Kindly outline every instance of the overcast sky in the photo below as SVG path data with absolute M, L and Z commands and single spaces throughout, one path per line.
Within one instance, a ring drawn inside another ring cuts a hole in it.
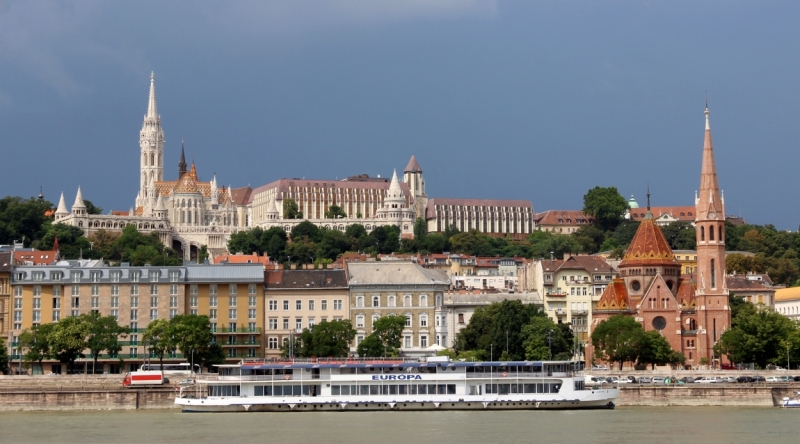
M 654 205 L 692 205 L 699 176 L 707 95 L 720 184 L 725 192 L 727 214 L 743 215 L 749 222 L 796 230 L 800 221 L 797 166 L 800 162 L 799 1 L 494 1 L 490 0 L 166 1 L 70 1 L 0 0 L 0 142 L 5 167 L 0 175 L 0 195 L 34 196 L 43 185 L 45 197 L 56 204 L 62 190 L 71 206 L 78 184 L 87 198 L 106 210 L 130 208 L 138 190 L 138 138 L 147 105 L 150 71 L 155 71 L 158 106 L 165 134 L 165 179 L 175 180 L 182 137 L 203 181 L 216 172 L 219 184 L 255 187 L 283 177 L 334 179 L 362 173 L 387 176 L 396 168 L 400 174 L 413 153 L 420 162 L 430 197 L 530 199 L 536 211 L 582 208 L 582 196 L 593 186 L 616 186 L 627 199 L 633 193 L 643 206 L 648 184 Z

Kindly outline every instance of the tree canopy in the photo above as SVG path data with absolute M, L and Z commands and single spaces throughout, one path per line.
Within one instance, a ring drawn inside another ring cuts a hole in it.
M 402 332 L 405 326 L 406 320 L 405 316 L 395 315 L 381 317 L 373 323 L 373 331 L 358 346 L 358 354 L 362 357 L 393 356 L 398 356 L 401 344 Z
M 584 203 L 583 212 L 588 215 L 593 216 L 595 220 L 595 224 L 602 230 L 614 230 L 622 221 L 628 208 L 628 204 L 624 197 L 619 193 L 616 187 L 602 187 L 596 186 L 587 192 L 584 196 Z
M 349 319 L 328 321 L 324 320 L 310 329 L 307 328 L 301 333 L 295 346 L 295 356 L 300 357 L 346 357 L 349 353 L 349 346 L 356 334 Z

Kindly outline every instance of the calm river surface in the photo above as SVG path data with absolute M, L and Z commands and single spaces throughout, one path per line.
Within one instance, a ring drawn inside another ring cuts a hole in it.
M 574 443 L 612 443 L 635 442 L 660 443 L 800 443 L 800 409 L 784 409 L 763 407 L 623 407 L 613 411 L 443 412 L 277 413 L 250 413 L 190 414 L 173 411 L 0 412 L 0 443 L 194 443 L 324 443 L 333 442 L 390 444 L 499 442 Z

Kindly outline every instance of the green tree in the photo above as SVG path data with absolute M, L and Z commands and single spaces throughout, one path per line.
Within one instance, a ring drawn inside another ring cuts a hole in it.
M 91 330 L 91 325 L 82 317 L 69 316 L 55 323 L 48 337 L 51 353 L 62 363 L 66 365 L 68 369 L 72 369 L 76 360 L 81 357 L 84 357 L 83 351 L 87 348 L 87 339 Z
M 205 262 L 207 258 L 208 260 L 209 254 L 207 245 L 201 245 L 201 246 L 198 251 L 198 257 L 197 262 L 200 264 L 206 263 Z
M 620 371 L 624 362 L 633 362 L 637 360 L 640 349 L 639 344 L 643 339 L 644 331 L 641 325 L 632 316 L 614 315 L 598 324 L 592 333 L 591 340 L 597 356 L 611 363 L 618 363 Z
M 177 338 L 175 335 L 175 325 L 168 320 L 164 319 L 158 319 L 150 322 L 147 326 L 143 335 L 143 341 L 148 349 L 159 359 L 159 363 L 163 369 L 163 360 L 164 356 L 176 351 L 177 347 Z
M 310 329 L 304 329 L 300 336 L 301 344 L 297 351 L 296 356 L 309 357 L 346 357 L 349 353 L 349 345 L 355 337 L 356 333 L 352 326 L 350 320 L 340 320 L 328 321 L 324 320 Z
M 359 357 L 376 357 L 383 356 L 388 353 L 381 341 L 376 335 L 370 334 L 358 345 L 357 350 Z
M 27 350 L 24 356 L 24 362 L 37 362 L 41 366 L 43 360 L 52 358 L 49 336 L 55 324 L 48 323 L 35 326 L 28 330 L 23 331 L 19 337 L 20 349 Z
M 175 339 L 175 344 L 188 359 L 193 360 L 194 355 L 202 356 L 205 351 L 209 349 L 213 339 L 210 321 L 207 315 L 177 315 L 170 321 Z
M 305 237 L 303 237 L 287 244 L 285 252 L 292 263 L 303 264 L 309 264 L 314 262 L 315 255 L 317 254 L 317 246 L 313 241 Z
M 197 364 L 209 371 L 213 368 L 214 365 L 223 364 L 226 360 L 222 347 L 216 343 L 210 343 L 207 347 L 199 349 L 194 353 L 193 360 L 194 364 Z M 193 359 L 190 355 L 189 360 Z
M 437 233 L 432 233 L 427 235 L 426 235 L 425 239 L 421 248 L 426 250 L 432 253 L 441 253 L 447 249 L 447 240 L 444 235 Z
M 616 228 L 613 232 L 610 237 L 617 244 L 615 245 L 626 249 L 632 240 L 639 228 L 640 222 L 629 220 L 623 220 Z
M 449 239 L 455 235 L 460 233 L 461 231 L 454 224 L 450 224 L 452 225 L 447 226 L 443 234 L 444 234 L 445 238 L 449 241 Z
M 84 199 L 84 205 L 86 206 L 86 210 L 87 214 L 92 215 L 98 215 L 102 214 L 103 209 L 94 205 L 90 200 Z
M 263 255 L 263 247 L 261 244 L 261 237 L 264 231 L 259 227 L 255 227 L 251 229 L 231 234 L 228 243 L 228 251 L 234 254 L 241 252 L 246 253 L 256 252 Z
M 572 348 L 572 335 L 567 324 L 555 324 L 549 317 L 543 316 L 533 316 L 527 324 L 523 326 L 521 334 L 523 338 L 523 345 L 525 352 L 524 359 L 529 360 L 566 360 L 571 359 L 573 355 Z M 567 326 L 566 331 L 558 326 Z
M 638 364 L 643 365 L 650 365 L 654 370 L 656 365 L 665 365 L 675 363 L 676 353 L 666 339 L 659 331 L 653 330 L 643 333 L 639 344 L 639 348 L 637 360 Z
M 359 356 L 397 356 L 401 344 L 402 332 L 405 327 L 406 317 L 397 315 L 391 315 L 389 316 L 384 316 L 375 321 L 373 325 L 373 332 L 370 336 L 374 337 L 380 344 L 381 350 L 379 354 L 374 354 L 376 349 L 370 349 L 371 354 L 361 355 L 362 348 L 360 344 L 359 349 Z M 372 347 L 369 342 L 365 347 Z M 366 337 L 362 344 L 368 339 Z
M 102 316 L 97 312 L 94 311 L 80 315 L 90 327 L 86 340 L 86 346 L 90 351 L 93 361 L 93 372 L 96 367 L 98 358 L 101 352 L 106 351 L 112 356 L 116 355 L 122 348 L 118 341 L 119 336 L 125 337 L 130 331 L 129 327 L 124 327 L 119 325 L 113 316 Z
M 546 316 L 534 304 L 523 304 L 519 301 L 504 300 L 490 305 L 476 308 L 468 324 L 456 335 L 454 348 L 459 352 L 472 351 L 483 360 L 495 359 L 505 353 L 509 359 L 524 359 L 528 352 L 535 353 L 538 347 L 535 343 L 539 335 L 547 335 L 547 331 L 553 323 L 538 319 Z M 558 344 L 554 343 L 554 352 L 559 353 Z M 549 328 L 539 329 L 543 324 Z
M 331 205 L 325 213 L 325 218 L 334 218 L 332 219 L 341 218 L 347 218 L 347 215 L 341 207 L 337 205 Z
M 423 244 L 428 234 L 427 223 L 425 219 L 421 217 L 418 217 L 415 222 L 413 231 L 414 233 L 414 239 Z
M 784 316 L 765 306 L 746 304 L 740 307 L 731 327 L 722 334 L 714 349 L 716 356 L 726 355 L 733 362 L 753 362 L 763 368 L 769 363 L 776 362 L 785 346 L 785 340 L 798 328 L 791 320 Z
M 571 235 L 574 239 L 581 247 L 581 251 L 589 254 L 593 254 L 601 251 L 601 247 L 604 243 L 606 238 L 605 233 L 594 225 L 586 225 L 579 228 L 573 233 Z
M 33 242 L 32 247 L 44 250 L 48 250 L 53 248 L 56 237 L 59 243 L 59 250 L 63 259 L 77 259 L 80 257 L 94 259 L 98 259 L 102 257 L 101 251 L 95 251 L 89 240 L 83 236 L 83 229 L 59 223 L 49 225 L 46 230 L 42 238 Z
M 0 200 L 0 244 L 11 244 L 15 241 L 24 242 L 24 246 L 30 246 L 32 242 L 42 237 L 52 219 L 45 216 L 45 212 L 54 208 L 51 202 L 34 198 L 25 200 L 19 197 L 8 196 Z
M 595 223 L 602 231 L 613 230 L 621 223 L 628 208 L 628 204 L 624 197 L 620 195 L 616 187 L 601 187 L 597 186 L 584 194 L 584 203 L 583 212 L 588 215 L 594 217 Z
M 91 233 L 88 239 L 91 245 L 93 254 L 108 261 L 117 261 L 121 260 L 121 253 L 117 251 L 114 245 L 121 235 L 121 233 L 100 229 Z
M 284 219 L 302 219 L 303 215 L 298 206 L 297 202 L 293 199 L 287 199 L 289 198 L 283 200 L 283 205 Z
M 9 366 L 10 358 L 9 360 L 8 350 L 4 341 L 0 341 L 0 374 L 8 374 L 9 370 Z
M 316 242 L 319 240 L 321 235 L 320 228 L 307 220 L 300 223 L 292 228 L 290 237 L 293 242 L 298 241 L 304 238 Z
M 461 233 L 453 235 L 449 240 L 450 245 L 452 252 L 477 256 L 493 256 L 495 252 L 490 242 L 490 237 L 477 230 L 470 230 L 469 232 Z
M 694 227 L 691 223 L 683 221 L 675 221 L 662 228 L 662 232 L 670 246 L 674 250 L 694 250 L 696 247 L 696 232 Z
M 316 245 L 316 258 L 324 258 L 334 260 L 347 251 L 351 249 L 352 243 L 345 233 L 335 229 L 324 229 L 319 241 Z
M 556 259 L 561 259 L 566 253 L 577 253 L 581 251 L 582 247 L 575 238 L 570 235 L 540 231 L 536 231 L 529 236 L 528 240 L 531 244 L 531 253 L 533 257 L 544 258 L 550 258 L 551 256 Z

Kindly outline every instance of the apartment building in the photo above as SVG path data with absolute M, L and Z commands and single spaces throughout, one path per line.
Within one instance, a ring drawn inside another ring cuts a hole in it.
M 281 353 L 280 347 L 289 342 L 294 334 L 300 333 L 306 328 L 310 329 L 320 322 L 347 319 L 350 306 L 349 299 L 347 277 L 345 270 L 339 269 L 328 269 L 310 270 L 269 270 L 265 272 L 264 280 L 266 331 L 266 357 L 279 357 Z
M 24 351 L 19 348 L 19 335 L 24 331 L 40 324 L 56 322 L 67 316 L 76 316 L 94 311 L 103 316 L 112 315 L 119 324 L 130 328 L 131 333 L 120 341 L 122 351 L 116 355 L 101 354 L 97 371 L 116 373 L 137 368 L 151 354 L 141 339 L 149 323 L 158 319 L 171 319 L 180 314 L 204 314 L 210 317 L 216 340 L 221 342 L 227 357 L 234 358 L 264 355 L 258 347 L 261 339 L 249 335 L 259 334 L 263 325 L 263 292 L 261 288 L 263 269 L 260 264 L 251 264 L 216 266 L 202 265 L 178 266 L 131 266 L 125 263 L 118 267 L 108 266 L 97 260 L 60 261 L 49 266 L 18 266 L 13 268 L 11 281 L 12 299 L 10 338 L 11 360 L 19 360 Z M 33 373 L 48 372 L 60 373 L 64 371 L 59 363 L 49 362 L 33 368 Z M 177 351 L 166 358 L 185 362 L 191 358 Z M 241 335 L 245 335 L 252 344 L 244 344 Z
M 443 293 L 450 287 L 450 280 L 444 272 L 439 270 L 427 269 L 414 262 L 393 261 L 389 262 L 371 262 L 349 263 L 347 269 L 350 291 L 350 318 L 358 334 L 351 350 L 356 351 L 358 345 L 372 330 L 373 323 L 383 316 L 395 315 L 404 316 L 406 320 L 401 347 L 401 352 L 406 355 L 421 355 L 426 353 L 426 349 L 434 344 L 435 334 L 434 322 L 437 308 L 443 304 Z

